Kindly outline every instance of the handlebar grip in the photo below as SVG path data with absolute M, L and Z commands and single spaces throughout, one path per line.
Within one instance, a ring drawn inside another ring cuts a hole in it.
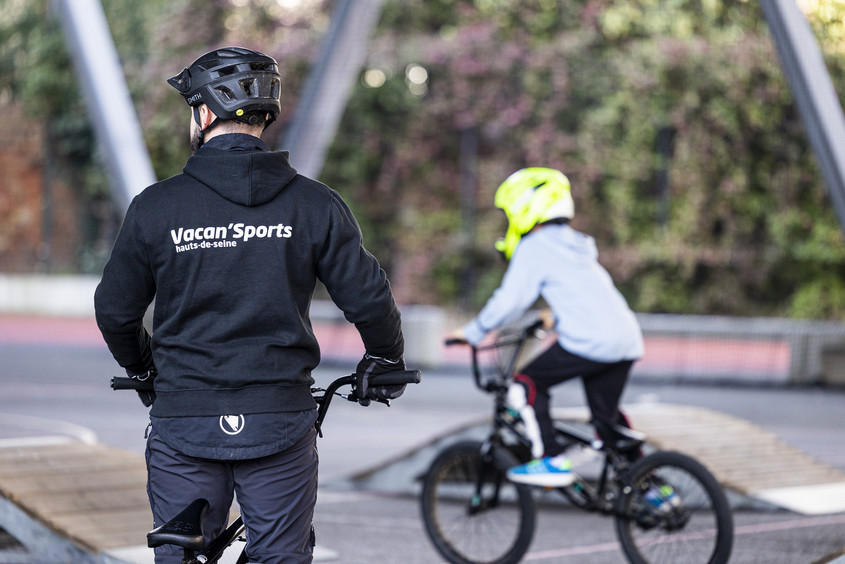
M 468 341 L 464 339 L 460 338 L 449 338 L 444 341 L 444 346 L 466 345 L 468 344 Z
M 369 386 L 383 386 L 409 384 L 416 384 L 421 382 L 421 372 L 418 370 L 404 370 L 369 376 Z
M 126 390 L 149 391 L 153 391 L 154 387 L 152 379 L 144 380 L 143 381 L 127 377 L 112 377 L 110 385 L 113 390 Z

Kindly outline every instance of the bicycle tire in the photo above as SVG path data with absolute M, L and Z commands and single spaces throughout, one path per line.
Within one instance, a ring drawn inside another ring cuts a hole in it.
M 731 509 L 723 489 L 707 468 L 693 458 L 678 452 L 659 451 L 640 459 L 630 469 L 630 489 L 626 488 L 619 500 L 616 516 L 616 530 L 623 550 L 632 564 L 663 564 L 683 562 L 687 564 L 725 564 L 729 559 L 733 542 L 733 519 Z M 644 493 L 653 485 L 670 485 L 678 502 L 657 509 L 644 498 Z
M 493 448 L 494 467 L 490 468 L 482 490 L 482 499 L 473 506 L 480 463 L 481 441 L 461 441 L 446 448 L 436 457 L 425 476 L 421 498 L 421 509 L 426 531 L 438 553 L 452 564 L 513 564 L 519 561 L 528 549 L 533 537 L 535 525 L 535 506 L 531 490 L 528 486 L 511 483 L 505 476 L 505 470 L 519 462 L 504 448 Z M 498 497 L 494 493 L 498 487 Z

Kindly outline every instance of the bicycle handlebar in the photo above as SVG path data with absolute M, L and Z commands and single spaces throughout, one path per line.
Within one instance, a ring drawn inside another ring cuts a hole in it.
M 317 431 L 322 438 L 323 433 L 321 428 L 330 404 L 338 389 L 344 386 L 350 386 L 355 383 L 355 373 L 335 379 L 325 390 L 318 388 L 312 388 L 311 393 L 318 405 L 317 410 Z M 419 384 L 422 380 L 422 373 L 418 370 L 395 370 L 397 371 L 371 375 L 369 379 L 370 386 L 393 386 L 405 384 Z M 123 390 L 154 391 L 153 379 L 139 380 L 125 376 L 114 376 L 111 380 L 111 390 Z M 343 397 L 350 401 L 358 401 L 357 389 Z M 377 400 L 382 403 L 390 405 L 387 400 Z M 315 395 L 319 392 L 323 392 L 323 396 Z
M 421 372 L 418 370 L 405 370 L 370 376 L 369 381 L 369 386 L 385 386 L 421 383 Z M 127 377 L 112 377 L 110 385 L 113 390 L 124 390 L 153 391 L 153 379 L 148 379 L 143 381 Z M 335 389 L 354 382 L 354 374 L 349 376 L 340 378 L 333 383 L 338 383 Z M 351 378 L 347 382 L 346 378 Z
M 538 334 L 538 333 L 544 326 L 544 320 L 539 318 L 523 328 L 514 336 L 509 337 L 497 340 L 492 343 L 484 345 L 473 345 L 463 338 L 449 338 L 444 341 L 444 346 L 465 345 L 470 345 L 471 349 L 472 370 L 476 386 L 480 389 L 488 391 L 493 391 L 501 387 L 503 383 L 492 382 L 482 383 L 481 372 L 478 357 L 480 351 L 494 349 L 512 345 L 517 345 L 518 349 L 514 354 L 504 376 L 509 376 L 514 370 L 519 351 L 522 347 L 527 339 Z
M 312 390 L 312 394 L 318 405 L 317 429 L 322 437 L 321 424 L 327 412 L 330 402 L 340 387 L 355 384 L 355 373 L 335 379 L 325 390 L 317 388 Z M 369 386 L 385 386 L 421 383 L 421 372 L 417 370 L 404 370 L 369 376 Z M 113 390 L 154 391 L 152 378 L 143 381 L 127 377 L 112 377 L 110 384 Z M 355 401 L 359 399 L 355 389 L 349 394 L 343 397 L 350 401 Z M 313 395 L 321 391 L 325 392 L 321 396 Z M 388 405 L 388 400 L 378 400 Z
M 110 382 L 110 387 L 114 390 L 126 390 L 149 391 L 153 391 L 153 379 L 148 379 L 143 381 L 128 377 L 113 377 Z
M 470 343 L 464 338 L 448 338 L 444 340 L 444 346 L 468 345 L 477 350 L 485 350 L 497 348 L 522 341 L 536 334 L 544 325 L 543 319 L 538 319 L 533 322 L 522 329 L 517 336 L 490 344 L 477 346 Z

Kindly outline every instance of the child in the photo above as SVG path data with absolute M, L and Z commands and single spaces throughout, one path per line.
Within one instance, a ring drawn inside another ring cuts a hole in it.
M 618 405 L 633 362 L 643 355 L 643 342 L 640 328 L 633 313 L 605 270 L 597 261 L 597 252 L 594 239 L 568 226 L 575 212 L 568 178 L 558 170 L 535 167 L 516 171 L 496 190 L 495 205 L 507 215 L 508 227 L 505 237 L 495 245 L 510 262 L 501 284 L 474 320 L 450 336 L 477 345 L 488 332 L 519 317 L 542 295 L 551 310 L 557 341 L 516 374 L 507 397 L 513 408 L 520 409 L 532 440 L 532 461 L 508 470 L 508 477 L 515 482 L 552 487 L 567 486 L 574 480 L 571 464 L 561 453 L 562 449 L 556 440 L 549 408 L 551 386 L 581 375 L 594 424 L 610 429 L 619 419 Z

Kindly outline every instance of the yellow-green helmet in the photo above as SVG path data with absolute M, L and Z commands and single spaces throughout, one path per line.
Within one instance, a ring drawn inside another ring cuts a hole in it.
M 496 248 L 504 254 L 505 258 L 510 259 L 523 236 L 537 225 L 558 218 L 572 219 L 574 212 L 574 203 L 571 195 L 569 179 L 557 169 L 538 167 L 532 167 L 519 170 L 510 175 L 497 189 L 494 204 L 505 212 L 508 220 L 508 227 L 505 237 L 497 241 Z

